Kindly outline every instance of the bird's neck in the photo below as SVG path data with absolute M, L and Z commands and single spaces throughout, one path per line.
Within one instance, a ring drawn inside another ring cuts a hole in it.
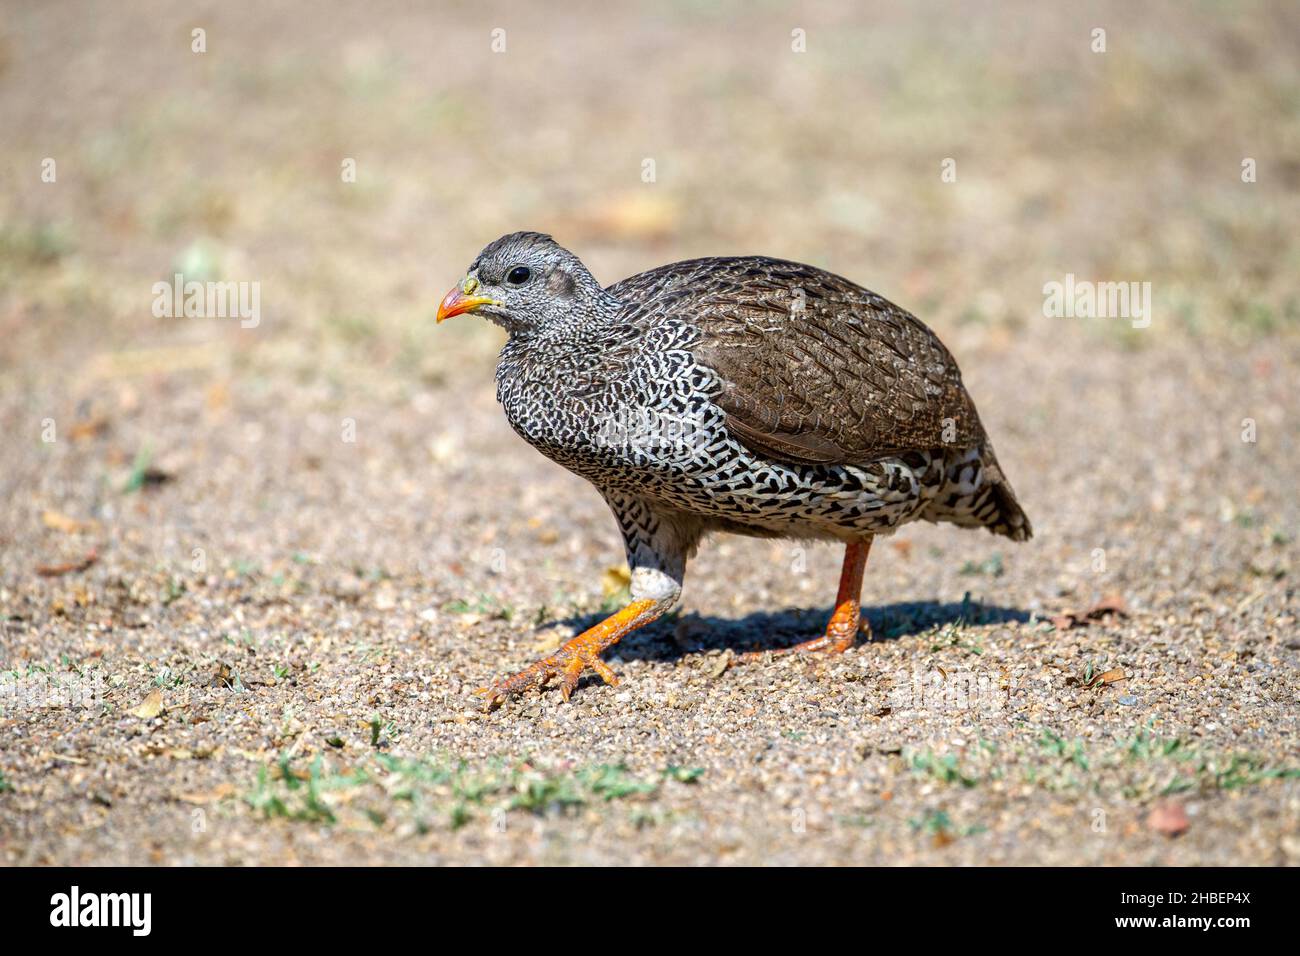
M 506 328 L 510 335 L 509 344 L 522 352 L 545 351 L 555 348 L 572 348 L 599 341 L 607 336 L 609 330 L 619 324 L 622 304 L 618 298 L 598 286 L 594 293 L 579 300 L 572 306 L 537 326 Z

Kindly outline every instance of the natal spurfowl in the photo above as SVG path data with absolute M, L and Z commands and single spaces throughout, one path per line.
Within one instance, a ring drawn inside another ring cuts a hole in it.
M 1019 541 L 1031 537 L 1031 526 L 1001 470 L 952 357 L 933 332 L 911 314 L 852 282 L 814 267 L 758 256 L 698 259 L 667 265 L 603 287 L 574 255 L 543 234 L 521 231 L 489 243 L 438 309 L 437 320 L 472 311 L 496 322 L 509 332 L 496 372 L 497 394 L 512 427 L 543 454 L 596 485 L 619 522 L 631 571 L 631 601 L 624 609 L 564 645 L 557 653 L 484 690 L 490 709 L 510 695 L 558 676 L 566 700 L 588 666 L 612 685 L 618 679 L 598 655 L 629 632 L 665 614 L 680 596 L 687 561 L 707 532 L 844 541 L 846 548 L 836 607 L 824 635 L 786 650 L 846 651 L 856 639 L 863 570 L 873 536 L 917 519 L 983 528 Z

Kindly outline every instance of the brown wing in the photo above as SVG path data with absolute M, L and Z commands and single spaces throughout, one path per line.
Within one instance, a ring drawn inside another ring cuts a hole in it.
M 909 313 L 845 279 L 811 266 L 760 257 L 691 260 L 630 277 L 609 290 L 646 314 L 679 316 L 701 331 L 693 354 L 717 373 L 725 384 L 719 401 L 735 438 L 753 451 L 781 461 L 802 464 L 858 464 L 901 452 L 948 446 L 970 447 L 984 442 L 984 433 L 953 358 L 931 330 Z

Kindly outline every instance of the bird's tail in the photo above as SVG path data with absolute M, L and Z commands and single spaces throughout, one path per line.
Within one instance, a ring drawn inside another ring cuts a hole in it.
M 947 482 L 923 516 L 932 521 L 943 521 L 966 527 L 983 527 L 993 533 L 1021 542 L 1032 537 L 1031 522 L 1020 505 L 1010 484 L 1001 469 L 990 445 L 986 445 L 977 452 L 970 450 L 955 461 L 950 460 L 947 470 Z M 977 463 L 972 459 L 978 459 L 978 472 L 971 467 Z
M 1025 541 L 1032 537 L 1032 524 L 1020 505 L 1010 484 L 1004 479 L 990 485 L 991 498 L 994 508 L 990 518 L 984 525 L 990 532 L 1008 537 L 1017 541 Z

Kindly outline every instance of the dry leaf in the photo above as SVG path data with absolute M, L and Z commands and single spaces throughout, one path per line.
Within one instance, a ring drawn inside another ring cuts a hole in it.
M 1148 829 L 1172 838 L 1178 836 L 1187 831 L 1190 825 L 1184 806 L 1180 803 L 1175 801 L 1165 801 L 1155 806 L 1147 817 L 1146 824 Z
M 60 576 L 85 570 L 94 564 L 99 559 L 96 551 L 92 550 L 83 558 L 76 561 L 54 565 L 41 565 L 36 568 L 37 574 L 44 577 Z
M 1121 681 L 1126 680 L 1127 676 L 1120 669 L 1116 668 L 1094 676 L 1085 686 L 1090 688 L 1107 685 Z
M 45 509 L 42 513 L 42 522 L 47 527 L 68 534 L 75 534 L 94 527 L 94 522 L 83 522 L 59 512 Z
M 199 792 L 177 793 L 174 798 L 183 802 L 199 805 L 214 803 L 226 797 L 234 795 L 236 791 L 235 785 L 228 783 L 222 783 L 211 791 L 203 793 Z
M 87 764 L 87 760 L 68 754 L 63 754 L 47 751 L 42 754 L 42 757 L 72 764 L 83 765 Z
M 139 719 L 152 719 L 160 715 L 163 710 L 162 692 L 159 688 L 150 693 L 140 705 L 128 712 Z
M 1087 613 L 1090 619 L 1100 619 L 1112 616 L 1117 617 L 1127 617 L 1129 613 L 1128 605 L 1122 596 L 1117 594 L 1112 594 L 1104 597 L 1091 608 Z
M 734 660 L 734 656 L 731 650 L 727 649 L 717 660 L 710 670 L 708 675 L 712 679 L 716 679 L 722 676 L 729 668 Z
M 546 632 L 542 633 L 534 644 L 532 649 L 535 654 L 545 655 L 557 650 L 566 641 L 573 636 L 572 629 L 563 627 L 555 627 Z
M 1122 596 L 1116 594 L 1106 596 L 1086 610 L 1080 611 L 1075 610 L 1067 611 L 1051 619 L 1053 625 L 1059 630 L 1066 630 L 1076 627 L 1083 627 L 1094 622 L 1103 622 L 1108 620 L 1127 617 L 1129 613 L 1128 606 Z
M 108 420 L 102 416 L 76 422 L 69 429 L 69 436 L 74 442 L 97 436 L 108 430 Z
M 607 568 L 602 575 L 602 591 L 607 598 L 622 594 L 630 588 L 631 580 L 630 569 L 625 565 Z

